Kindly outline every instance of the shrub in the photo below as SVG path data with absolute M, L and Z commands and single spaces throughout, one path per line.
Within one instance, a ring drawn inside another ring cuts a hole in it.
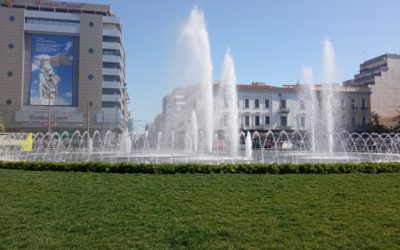
M 400 173 L 400 162 L 372 163 L 329 163 L 313 164 L 309 163 L 299 164 L 245 164 L 241 163 L 235 164 L 220 164 L 222 165 L 186 163 L 188 164 L 169 164 L 165 163 L 159 164 L 127 163 L 86 162 L 80 162 L 76 163 L 68 162 L 10 162 L 0 161 L 0 169 L 8 169 L 38 171 L 80 172 L 118 173 L 125 174 L 131 173 L 142 174 L 339 174 L 360 173 L 371 174 L 394 173 Z

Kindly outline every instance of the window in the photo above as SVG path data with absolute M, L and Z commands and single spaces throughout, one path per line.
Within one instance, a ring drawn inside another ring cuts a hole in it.
M 103 68 L 114 69 L 119 69 L 121 68 L 119 63 L 107 62 L 103 62 Z
M 244 102 L 244 108 L 249 108 L 249 99 L 245 99 Z
M 367 125 L 367 121 L 366 116 L 362 116 L 362 126 L 366 126 Z
M 7 99 L 6 102 L 7 105 L 11 105 L 12 104 L 12 100 L 11 99 Z
M 245 126 L 249 126 L 250 122 L 249 116 L 245 116 Z
M 302 100 L 300 100 L 300 109 L 303 110 L 305 109 L 305 102 Z
M 8 71 L 7 74 L 8 77 L 12 77 L 13 76 L 13 72 L 12 71 Z
M 12 49 L 14 48 L 14 44 L 10 43 L 9 45 L 8 43 L 8 48 L 11 49 Z
M 287 118 L 288 117 L 285 116 L 281 117 L 281 127 L 287 127 Z
M 103 36 L 103 42 L 119 43 L 121 43 L 121 41 L 119 37 L 113 37 L 107 36 Z
M 255 99 L 254 106 L 254 108 L 258 109 L 259 107 L 259 99 Z
M 121 55 L 119 50 L 105 49 L 103 49 L 103 55 L 119 56 Z
M 115 82 L 120 82 L 121 80 L 119 76 L 103 75 L 103 79 L 104 81 Z
M 270 116 L 265 116 L 265 125 L 270 125 Z
M 89 48 L 88 51 L 91 55 L 92 54 L 94 53 L 94 49 L 93 48 Z
M 305 118 L 303 115 L 300 119 L 300 126 L 303 130 L 305 127 Z
M 49 25 L 56 26 L 62 26 L 79 28 L 80 27 L 80 23 L 79 21 L 63 20 L 52 19 L 36 18 L 26 18 L 26 23 L 31 24 Z
M 115 95 L 120 94 L 120 93 L 119 89 L 113 89 L 107 88 L 103 88 L 102 90 L 102 94 L 105 95 Z
M 255 126 L 260 126 L 260 116 L 255 116 Z
M 351 98 L 351 110 L 355 110 L 356 109 L 355 104 L 355 98 Z
M 361 108 L 362 110 L 366 110 L 366 100 L 367 99 L 363 98 L 361 100 Z
M 356 118 L 353 114 L 352 118 L 351 122 L 352 120 L 352 126 L 355 127 L 356 125 Z
M 269 99 L 265 99 L 265 108 L 268 109 L 269 107 Z
M 93 80 L 94 78 L 92 74 L 89 74 L 88 76 L 88 80 Z
M 10 22 L 14 22 L 15 21 L 15 17 L 14 16 L 10 16 L 9 19 Z
M 94 27 L 94 23 L 93 22 L 89 22 L 89 27 L 92 28 Z
M 286 109 L 286 100 L 282 100 L 280 101 L 281 107 L 282 109 Z
M 120 103 L 118 102 L 114 102 L 104 101 L 106 102 L 102 102 L 102 107 L 105 108 L 114 108 L 118 107 L 118 108 L 120 107 Z

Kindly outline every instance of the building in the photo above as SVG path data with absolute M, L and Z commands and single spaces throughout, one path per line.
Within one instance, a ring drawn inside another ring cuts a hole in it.
M 125 57 L 120 19 L 110 11 L 110 6 L 93 4 L 60 2 L 56 1 L 16 0 L 12 1 L 2 1 L 0 8 L 0 84 L 2 90 L 0 94 L 0 110 L 7 131 L 56 131 L 93 130 L 108 130 L 121 131 L 127 128 L 129 114 L 125 75 Z
M 289 132 L 294 131 L 310 131 L 315 111 L 318 122 L 322 124 L 325 110 L 316 107 L 323 106 L 327 85 L 285 85 L 281 87 L 273 86 L 258 82 L 254 82 L 250 84 L 237 84 L 238 106 L 238 125 L 240 130 L 245 132 L 264 131 L 270 130 L 276 132 L 284 130 Z M 334 100 L 333 106 L 330 112 L 334 113 L 335 124 L 337 130 L 345 129 L 349 131 L 361 131 L 366 128 L 371 118 L 370 107 L 370 89 L 366 87 L 343 86 L 335 85 L 332 89 Z M 164 133 L 172 133 L 185 135 L 190 127 L 191 119 L 190 113 L 194 108 L 196 101 L 197 86 L 191 86 L 184 88 L 176 88 L 171 94 L 164 97 L 162 113 L 158 116 L 153 125 L 153 133 L 160 131 Z M 214 117 L 214 130 L 218 131 L 225 122 L 227 110 L 223 109 L 218 117 Z M 221 103 L 219 92 L 223 86 L 217 83 L 214 87 L 214 104 Z
M 396 124 L 394 118 L 400 110 L 400 103 L 398 99 L 400 95 L 400 55 L 396 54 L 385 54 L 366 61 L 360 65 L 360 72 L 354 76 L 354 79 L 344 82 L 344 86 L 368 86 L 371 90 L 371 111 L 379 116 L 381 123 L 389 127 L 394 127 Z
M 285 85 L 281 87 L 271 86 L 264 83 L 257 82 L 252 84 L 242 85 L 238 85 L 239 124 L 240 130 L 261 131 L 269 130 L 276 131 L 284 130 L 289 131 L 297 130 L 302 131 L 311 130 L 311 125 L 313 110 L 318 110 L 319 106 L 323 105 L 324 92 L 328 91 L 326 85 L 313 85 L 308 91 L 309 86 L 305 85 Z M 341 114 L 334 118 L 337 129 L 345 129 L 351 131 L 361 130 L 367 126 L 370 119 L 370 90 L 366 87 L 355 87 L 335 86 L 332 88 L 334 99 L 333 108 L 335 114 Z M 313 97 L 310 95 L 314 95 L 316 104 L 312 103 Z M 317 114 L 318 117 L 323 117 L 323 114 Z M 313 108 L 313 104 L 317 106 Z M 323 110 L 318 112 L 324 112 Z

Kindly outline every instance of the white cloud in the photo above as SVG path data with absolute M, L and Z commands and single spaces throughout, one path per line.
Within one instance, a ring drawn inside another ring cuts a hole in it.
M 70 105 L 70 102 L 60 97 L 57 97 L 54 103 L 56 105 Z
M 65 46 L 65 53 L 68 53 L 69 51 L 72 47 L 72 42 L 67 42 Z
M 65 95 L 67 97 L 72 97 L 72 92 L 66 92 Z

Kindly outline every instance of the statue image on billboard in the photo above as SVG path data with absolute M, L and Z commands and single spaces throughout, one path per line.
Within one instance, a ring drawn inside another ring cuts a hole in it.
M 72 103 L 74 71 L 73 64 L 73 38 L 70 36 L 33 34 L 32 37 L 32 60 L 31 95 L 30 101 L 31 105 L 48 105 L 71 106 Z

